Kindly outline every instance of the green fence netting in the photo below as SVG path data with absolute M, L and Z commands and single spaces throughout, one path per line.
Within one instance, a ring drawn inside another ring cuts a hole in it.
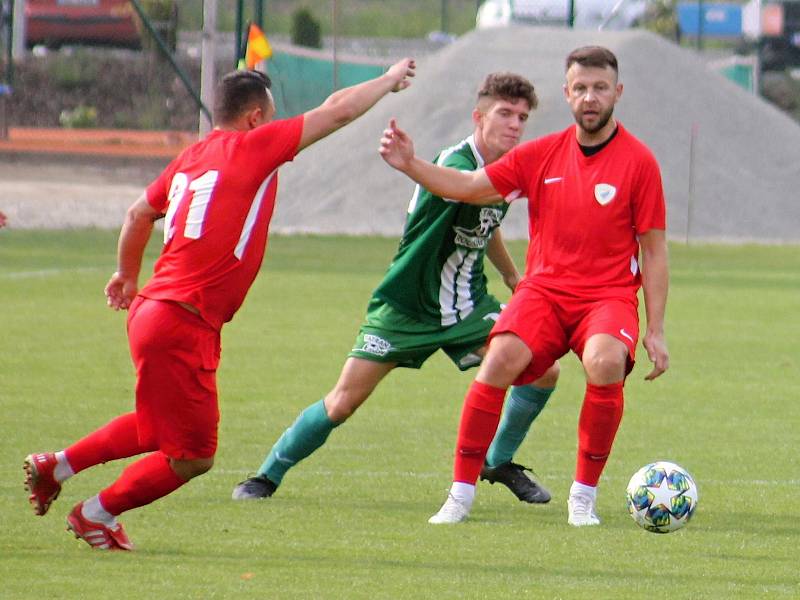
M 385 71 L 386 65 L 382 62 L 372 62 L 355 59 L 337 59 L 335 64 L 330 54 L 297 48 L 275 47 L 273 56 L 267 63 L 267 71 L 273 82 L 272 89 L 279 117 L 286 117 L 302 113 L 319 105 L 335 90 L 350 86 L 378 76 Z

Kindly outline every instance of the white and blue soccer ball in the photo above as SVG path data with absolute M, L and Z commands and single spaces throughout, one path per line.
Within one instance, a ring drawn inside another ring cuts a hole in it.
M 698 503 L 698 489 L 694 480 L 684 468 L 674 463 L 666 461 L 658 461 L 646 465 L 637 471 L 631 478 L 626 491 L 626 499 L 629 512 L 634 521 L 645 530 L 655 533 L 668 533 L 678 530 L 688 523 L 695 511 Z

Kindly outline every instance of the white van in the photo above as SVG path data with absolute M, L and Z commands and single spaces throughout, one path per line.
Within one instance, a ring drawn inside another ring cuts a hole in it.
M 479 7 L 476 19 L 477 28 L 503 27 L 512 24 L 566 25 L 570 0 L 487 0 Z M 574 0 L 574 27 L 585 29 L 626 29 L 637 26 L 646 11 L 646 0 Z

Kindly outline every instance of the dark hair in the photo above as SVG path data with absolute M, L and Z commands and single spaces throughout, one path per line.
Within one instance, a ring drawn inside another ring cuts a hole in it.
M 523 99 L 528 103 L 531 110 L 535 109 L 539 103 L 533 85 L 525 78 L 516 74 L 508 72 L 498 72 L 489 74 L 484 81 L 478 91 L 478 102 L 484 98 L 489 98 L 502 99 L 512 101 L 519 99 Z
M 217 88 L 214 109 L 214 122 L 219 123 L 228 123 L 233 121 L 252 106 L 263 106 L 269 102 L 269 97 L 266 90 L 271 87 L 271 80 L 266 74 L 255 70 L 236 70 L 223 76 Z
M 573 50 L 567 57 L 565 70 L 569 70 L 572 65 L 576 63 L 585 67 L 595 67 L 600 68 L 611 67 L 618 74 L 618 64 L 616 56 L 609 49 L 599 46 L 585 46 Z

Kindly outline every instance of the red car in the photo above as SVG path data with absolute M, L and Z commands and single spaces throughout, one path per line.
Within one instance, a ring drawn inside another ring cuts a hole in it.
M 56 48 L 66 44 L 101 45 L 141 49 L 141 36 L 139 20 L 134 8 L 128 0 L 28 0 L 25 4 L 26 30 L 26 43 L 28 47 L 40 44 Z

